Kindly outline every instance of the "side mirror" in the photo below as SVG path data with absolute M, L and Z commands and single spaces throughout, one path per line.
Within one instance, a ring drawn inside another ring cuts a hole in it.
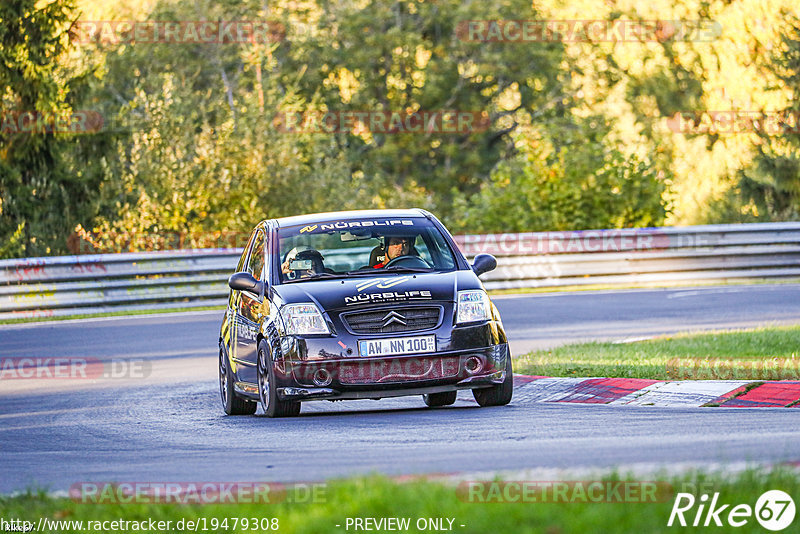
M 263 284 L 257 280 L 248 272 L 237 272 L 229 277 L 228 284 L 231 289 L 243 291 L 249 291 L 260 295 Z
M 479 276 L 485 273 L 495 269 L 497 266 L 497 261 L 495 257 L 489 254 L 479 254 L 475 256 L 474 261 L 471 267 L 475 274 Z

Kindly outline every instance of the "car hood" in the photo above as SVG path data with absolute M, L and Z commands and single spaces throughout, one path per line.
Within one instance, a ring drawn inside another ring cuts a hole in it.
M 318 280 L 273 286 L 280 303 L 313 302 L 326 311 L 355 307 L 368 304 L 419 303 L 434 301 L 447 301 L 454 302 L 458 290 L 483 288 L 473 271 L 454 271 L 442 273 L 401 273 L 379 276 L 362 276 L 345 279 Z

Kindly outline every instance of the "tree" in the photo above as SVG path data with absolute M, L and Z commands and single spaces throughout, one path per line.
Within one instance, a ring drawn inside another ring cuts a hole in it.
M 66 252 L 66 237 L 76 222 L 87 215 L 90 195 L 97 186 L 74 172 L 66 160 L 66 153 L 82 133 L 80 123 L 73 120 L 87 117 L 73 114 L 73 105 L 86 83 L 91 71 L 71 65 L 68 53 L 71 48 L 69 29 L 75 14 L 73 0 L 55 0 L 44 5 L 36 0 L 4 0 L 0 5 L 0 105 L 3 113 L 0 131 L 0 242 L 17 244 L 3 249 L 5 256 L 38 255 Z
M 345 1 L 319 3 L 322 12 L 313 22 L 314 32 L 299 41 L 287 43 L 284 51 L 285 63 L 284 77 L 296 79 L 301 101 L 315 104 L 322 110 L 368 112 L 411 112 L 445 110 L 485 112 L 488 120 L 486 127 L 454 133 L 430 132 L 342 134 L 333 137 L 355 170 L 387 192 L 422 188 L 430 195 L 427 205 L 446 220 L 457 216 L 453 209 L 455 199 L 478 192 L 498 163 L 512 156 L 515 150 L 511 135 L 521 124 L 536 122 L 545 126 L 570 114 L 569 73 L 564 67 L 563 44 L 556 42 L 494 42 L 471 38 L 464 28 L 471 21 L 513 20 L 542 18 L 528 0 L 513 0 L 501 3 L 440 0 L 435 2 L 375 0 L 359 4 Z M 388 204 L 398 204 L 390 196 Z
M 456 226 L 458 230 L 471 233 L 593 229 L 653 226 L 662 224 L 668 212 L 663 196 L 670 182 L 653 162 L 605 146 L 606 127 L 598 127 L 599 117 L 585 122 L 576 137 L 582 141 L 565 150 L 558 150 L 548 141 L 519 138 L 522 145 L 519 156 L 500 164 L 482 190 L 461 207 L 465 215 Z
M 769 122 L 780 128 L 775 131 L 759 130 L 760 143 L 756 147 L 756 155 L 751 166 L 740 171 L 739 193 L 742 197 L 744 204 L 752 203 L 758 217 L 769 220 L 796 220 L 800 215 L 800 18 L 788 18 L 778 51 L 772 55 L 770 69 L 784 85 L 781 89 L 789 91 L 789 104 L 777 114 L 781 122 L 776 119 Z
M 160 3 L 149 17 L 153 20 L 266 20 L 284 23 L 288 38 L 269 43 L 219 44 L 135 44 L 104 49 L 107 74 L 94 99 L 111 107 L 105 114 L 136 119 L 136 126 L 116 137 L 115 148 L 95 162 L 105 177 L 97 209 L 101 217 L 88 227 L 102 233 L 206 232 L 213 230 L 245 231 L 257 219 L 323 210 L 416 205 L 432 209 L 447 219 L 458 195 L 476 193 L 497 162 L 514 152 L 509 134 L 536 113 L 542 122 L 564 113 L 560 44 L 467 43 L 456 32 L 460 20 L 506 18 L 524 13 L 535 16 L 528 3 L 518 0 L 500 10 L 478 2 L 465 6 L 453 0 L 434 3 L 378 0 L 357 8 L 350 2 L 321 2 L 308 13 L 275 2 L 267 12 L 261 2 L 178 1 Z M 485 112 L 491 123 L 475 132 L 418 134 L 288 133 L 275 126 L 282 113 L 309 110 L 393 112 L 455 110 Z M 297 32 L 301 21 L 313 30 Z
M 376 187 L 360 183 L 361 175 L 348 164 L 347 155 L 329 136 L 283 133 L 273 126 L 277 110 L 306 105 L 298 95 L 286 66 L 281 64 L 278 49 L 289 45 L 281 42 L 253 43 L 139 43 L 99 47 L 105 56 L 105 77 L 91 97 L 115 125 L 109 149 L 92 163 L 95 172 L 105 176 L 97 198 L 97 219 L 83 224 L 89 232 L 82 234 L 102 250 L 116 251 L 175 245 L 175 236 L 180 236 L 182 246 L 230 245 L 229 234 L 238 235 L 238 245 L 257 220 L 299 213 L 361 207 L 381 207 Z M 260 2 L 179 2 L 161 2 L 148 17 L 158 21 L 177 21 L 202 19 L 215 20 L 277 20 L 277 15 L 265 13 Z M 404 192 L 394 192 L 393 197 L 403 197 Z

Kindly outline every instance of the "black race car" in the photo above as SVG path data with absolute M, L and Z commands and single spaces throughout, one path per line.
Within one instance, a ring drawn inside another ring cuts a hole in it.
M 222 405 L 226 414 L 254 414 L 258 401 L 269 417 L 299 415 L 302 401 L 315 400 L 372 399 L 421 394 L 429 407 L 454 404 L 458 390 L 471 389 L 479 406 L 505 405 L 512 399 L 512 361 L 501 319 L 477 276 L 496 267 L 495 257 L 479 254 L 470 267 L 444 226 L 430 213 L 417 209 L 339 212 L 299 216 L 263 221 L 255 227 L 229 283 L 231 290 L 219 337 L 219 376 Z

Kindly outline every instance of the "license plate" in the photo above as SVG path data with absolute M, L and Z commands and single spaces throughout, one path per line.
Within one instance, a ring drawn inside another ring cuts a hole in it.
M 359 352 L 362 357 L 377 357 L 381 356 L 403 354 L 426 353 L 435 352 L 435 335 L 427 335 L 424 336 L 389 338 L 359 341 Z

